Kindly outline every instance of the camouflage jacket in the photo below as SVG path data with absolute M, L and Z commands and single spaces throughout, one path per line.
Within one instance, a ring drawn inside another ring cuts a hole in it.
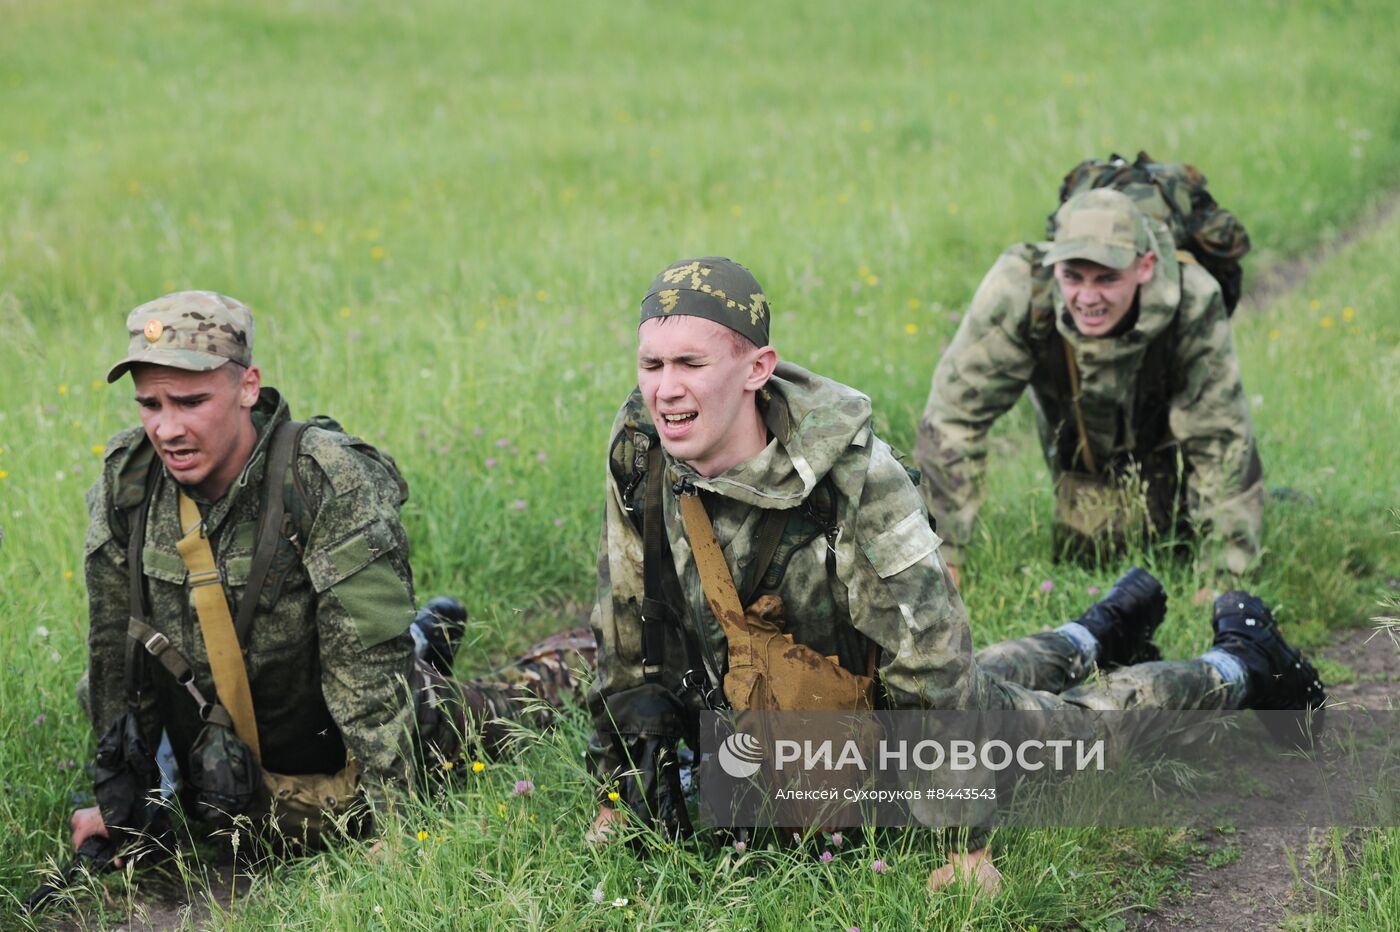
M 989 428 L 1029 388 L 1047 461 L 1058 476 L 1078 442 L 1068 382 L 1053 377 L 1066 342 L 1073 352 L 1081 384 L 1081 406 L 1088 443 L 1098 463 L 1110 463 L 1177 446 L 1186 464 L 1186 504 L 1192 518 L 1210 527 L 1201 549 L 1202 568 L 1235 576 L 1247 571 L 1257 560 L 1262 516 L 1262 485 L 1247 402 L 1219 285 L 1202 267 L 1179 261 L 1171 249 L 1159 250 L 1154 277 L 1139 289 L 1137 325 L 1122 335 L 1095 339 L 1080 336 L 1069 317 L 1057 284 L 1035 274 L 1047 244 L 1021 244 L 1005 251 L 980 285 L 954 339 L 935 368 L 930 395 L 920 423 L 917 454 L 926 502 L 947 542 L 945 557 L 956 564 L 971 537 L 983 495 Z M 1142 385 L 1145 359 L 1158 340 L 1166 385 Z M 1048 289 L 1053 311 L 1037 316 L 1032 305 L 1052 308 L 1043 292 L 1033 299 L 1036 287 Z M 1144 405 L 1148 392 L 1160 396 L 1161 405 Z
M 762 453 L 710 479 L 665 456 L 668 478 L 687 476 L 703 496 L 739 593 L 754 590 L 756 532 L 765 510 L 801 508 L 824 479 L 833 490 L 832 534 L 812 533 L 808 522 L 790 519 L 779 549 L 791 551 L 776 591 L 786 604 L 787 633 L 825 656 L 837 656 L 845 669 L 865 674 L 872 640 L 878 649 L 879 673 L 887 703 L 898 708 L 983 708 L 990 680 L 974 664 L 966 611 L 939 555 L 939 545 L 916 487 L 890 447 L 872 433 L 870 400 L 852 389 L 782 362 L 765 390 L 764 415 L 772 439 Z M 604 777 L 622 763 L 611 756 L 612 724 L 603 700 L 642 684 L 643 541 L 639 529 L 640 509 L 630 515 L 624 493 L 631 454 L 630 430 L 651 423 L 638 391 L 621 408 L 612 431 L 604 524 L 599 553 L 599 592 L 591 620 L 598 646 L 598 671 L 588 697 L 595 724 L 590 748 L 596 771 Z M 723 668 L 727 657 L 726 639 L 708 607 L 674 493 L 666 481 L 662 506 L 679 592 L 681 623 L 707 643 L 706 657 Z M 688 665 L 680 637 L 669 634 L 661 682 L 699 712 L 699 698 L 679 682 Z M 709 669 L 710 683 L 722 683 L 723 670 Z
M 354 438 L 312 427 L 305 432 L 292 469 L 304 499 L 306 535 L 288 518 L 244 648 L 265 769 L 283 774 L 333 773 L 345 766 L 347 749 L 360 764 L 368 797 L 379 806 L 409 786 L 414 708 L 404 688 L 414 652 L 407 629 L 415 614 L 407 538 L 399 520 L 400 488 L 384 467 L 353 450 Z M 89 601 L 89 710 L 99 738 L 128 706 L 125 660 L 129 609 L 127 552 L 130 511 L 140 504 L 154 450 L 139 427 L 119 433 L 108 443 L 102 474 L 89 492 L 85 566 Z M 186 585 L 186 569 L 175 547 L 179 538 L 178 489 L 161 469 L 152 495 L 142 559 L 151 622 L 195 668 L 197 685 L 207 698 L 216 696 L 198 619 Z M 266 453 L 272 430 L 291 415 L 277 391 L 265 387 L 252 415 L 259 439 L 245 470 L 220 500 L 200 504 L 234 618 L 243 599 L 264 492 Z M 192 697 L 157 663 L 147 660 L 143 725 L 152 749 L 163 725 L 183 769 L 201 725 Z

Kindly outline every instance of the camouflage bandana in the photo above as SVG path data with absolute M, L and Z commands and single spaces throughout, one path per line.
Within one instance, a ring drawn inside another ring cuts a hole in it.
M 126 319 L 130 340 L 128 355 L 109 371 L 106 381 L 115 382 L 134 365 L 143 363 L 195 371 L 210 371 L 230 361 L 246 366 L 251 365 L 254 324 L 251 310 L 237 300 L 208 291 L 184 291 L 169 294 L 137 307 Z
M 703 317 L 738 332 L 760 347 L 769 344 L 770 305 L 756 279 L 745 267 L 727 258 L 702 257 L 675 262 L 653 280 L 641 305 L 640 323 L 655 317 L 682 315 Z
M 1057 212 L 1055 241 L 1042 260 L 1042 266 L 1052 266 L 1057 262 L 1078 259 L 1087 260 L 1114 269 L 1125 269 L 1132 265 L 1136 258 L 1149 250 L 1152 244 L 1145 217 L 1128 196 L 1114 189 L 1100 188 L 1083 192 L 1069 199 Z

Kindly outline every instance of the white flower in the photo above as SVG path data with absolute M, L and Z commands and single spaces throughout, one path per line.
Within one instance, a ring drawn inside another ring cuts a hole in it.
M 617 907 L 624 907 L 628 905 L 630 901 L 625 897 L 617 897 L 612 902 L 612 906 Z
M 41 625 L 35 628 L 35 633 L 42 638 L 48 638 L 50 635 L 50 630 L 45 626 Z
M 591 894 L 592 902 L 595 904 L 602 904 L 604 900 L 605 896 L 603 884 L 600 882 L 593 890 Z

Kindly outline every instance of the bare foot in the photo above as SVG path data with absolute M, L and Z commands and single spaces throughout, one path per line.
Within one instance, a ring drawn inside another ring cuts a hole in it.
M 931 872 L 928 881 L 928 891 L 933 894 L 957 882 L 976 883 L 975 896 L 995 897 L 1001 889 L 1001 873 L 993 864 L 988 848 L 984 848 L 974 852 L 956 852 L 951 855 L 949 863 Z

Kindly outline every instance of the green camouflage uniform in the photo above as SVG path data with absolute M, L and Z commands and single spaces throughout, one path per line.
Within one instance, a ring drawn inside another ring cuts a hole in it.
M 1092 666 L 1064 635 L 1050 632 L 995 646 L 974 657 L 967 613 L 939 552 L 941 541 L 931 528 L 918 490 L 890 447 L 872 433 L 870 401 L 855 390 L 782 362 L 759 400 L 772 438 L 763 452 L 715 477 L 705 477 L 667 456 L 662 509 L 681 596 L 677 609 L 686 628 L 698 632 L 718 665 L 727 657 L 725 636 L 708 608 L 671 481 L 683 477 L 701 491 L 739 593 L 754 590 L 756 532 L 765 509 L 799 509 L 824 480 L 834 489 L 834 534 L 813 533 L 799 520 L 790 521 L 777 552 L 791 551 L 776 591 L 786 605 L 787 633 L 824 656 L 836 656 L 848 671 L 865 674 L 872 641 L 878 652 L 878 669 L 886 704 L 896 708 L 1020 710 L 1167 708 L 1218 708 L 1229 700 L 1218 672 L 1202 661 L 1157 662 L 1124 668 L 1083 686 Z M 588 697 L 595 724 L 590 749 L 597 775 L 608 780 L 624 766 L 614 750 L 609 705 L 619 693 L 644 684 L 640 606 L 644 597 L 642 537 L 624 498 L 634 448 L 626 428 L 651 423 L 639 391 L 621 409 L 613 427 L 604 525 L 599 554 L 599 593 L 591 621 L 598 643 L 598 671 Z M 660 681 L 698 713 L 701 698 L 681 682 L 689 664 L 678 635 L 669 637 Z M 1085 731 L 1108 726 L 1086 715 Z M 722 682 L 722 670 L 709 669 L 710 683 Z
M 1248 572 L 1259 556 L 1262 513 L 1262 476 L 1230 327 L 1216 281 L 1198 265 L 1178 261 L 1166 230 L 1152 222 L 1153 235 L 1160 244 L 1154 276 L 1139 289 L 1136 325 L 1120 335 L 1094 339 L 1078 334 L 1056 284 L 1039 262 L 1051 244 L 1021 244 L 1006 250 L 983 280 L 953 340 L 937 365 L 920 427 L 916 454 L 926 502 L 946 540 L 945 558 L 961 564 L 982 500 L 990 426 L 1030 387 L 1043 449 L 1058 487 L 1084 473 L 1061 338 L 1071 347 L 1079 374 L 1084 427 L 1094 460 L 1128 487 L 1137 471 L 1146 487 L 1145 506 L 1155 531 L 1169 530 L 1172 511 L 1208 525 L 1200 556 L 1203 569 L 1235 576 Z M 1164 386 L 1141 385 L 1148 352 L 1162 353 Z M 1177 452 L 1185 466 L 1185 488 L 1179 488 Z M 1057 531 L 1064 512 L 1057 507 Z
M 415 613 L 408 543 L 399 519 L 400 487 L 384 467 L 353 450 L 354 438 L 313 427 L 306 430 L 292 468 L 305 494 L 309 535 L 286 524 L 245 646 L 248 673 L 265 768 L 284 774 L 335 773 L 345 765 L 347 750 L 359 763 L 367 796 L 377 804 L 411 784 L 410 752 L 414 707 L 406 692 L 414 645 L 406 630 Z M 125 661 L 129 612 L 127 550 L 130 509 L 140 504 L 154 450 L 139 427 L 118 434 L 108 443 L 102 473 L 88 494 L 89 524 L 85 547 L 89 614 L 89 715 L 99 737 L 127 708 Z M 194 667 L 196 684 L 206 697 L 216 695 L 198 619 L 186 585 L 186 568 L 175 547 L 180 537 L 177 485 L 161 469 L 150 505 L 142 560 L 150 606 L 150 621 Z M 264 492 L 266 448 L 275 427 L 290 417 L 287 406 L 274 389 L 264 388 L 252 416 L 259 440 L 241 476 L 217 502 L 197 501 L 206 522 L 214 554 L 235 614 L 244 595 Z M 202 724 L 190 695 L 157 662 L 145 662 L 154 703 L 145 708 L 144 730 L 153 749 L 164 726 L 182 769 Z

